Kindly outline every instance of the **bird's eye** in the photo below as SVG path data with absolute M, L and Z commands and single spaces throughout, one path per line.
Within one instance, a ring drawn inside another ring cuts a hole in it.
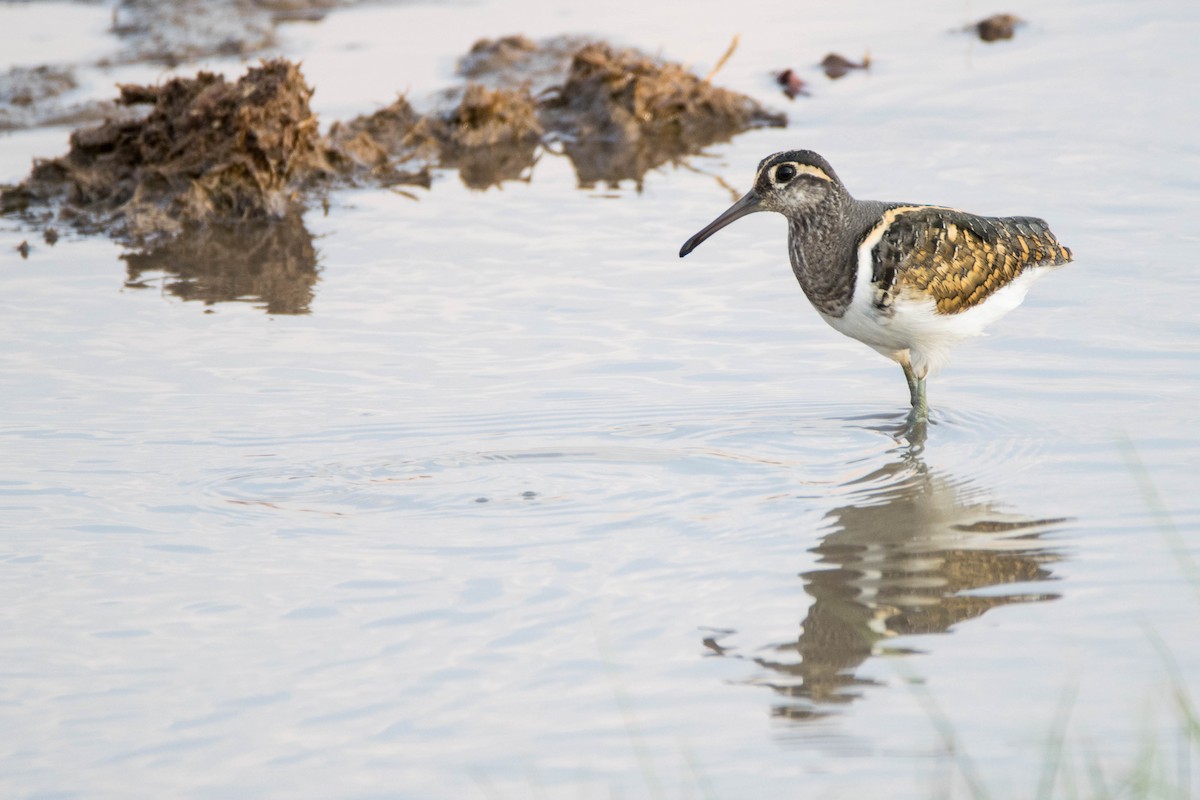
M 776 183 L 781 184 L 785 183 L 791 180 L 797 173 L 796 167 L 791 164 L 783 164 L 776 168 L 774 177 Z

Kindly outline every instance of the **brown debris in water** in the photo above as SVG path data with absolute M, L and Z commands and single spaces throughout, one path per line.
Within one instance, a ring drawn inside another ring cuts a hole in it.
M 783 93 L 790 99 L 794 99 L 801 95 L 808 96 L 809 94 L 806 88 L 806 83 L 793 69 L 789 68 L 775 74 L 776 81 L 783 89 Z
M 332 171 L 308 101 L 312 92 L 294 63 L 275 59 L 252 69 L 235 84 L 205 71 L 192 78 L 175 78 L 160 86 L 121 85 L 121 105 L 151 105 L 146 117 L 134 120 L 110 120 L 98 126 L 76 130 L 70 138 L 70 151 L 61 158 L 37 162 L 28 180 L 0 196 L 4 210 L 62 201 L 60 215 L 82 229 L 104 229 L 134 242 L 181 231 L 184 225 L 281 217 L 297 207 L 297 191 L 309 181 Z
M 830 79 L 838 79 L 855 70 L 869 70 L 871 62 L 869 53 L 865 54 L 861 62 L 855 62 L 837 53 L 829 53 L 820 63 L 826 74 Z
M 1018 25 L 1023 24 L 1024 21 L 1012 14 L 1003 13 L 990 16 L 975 23 L 966 29 L 975 32 L 982 41 L 989 42 L 1014 38 L 1015 29 Z

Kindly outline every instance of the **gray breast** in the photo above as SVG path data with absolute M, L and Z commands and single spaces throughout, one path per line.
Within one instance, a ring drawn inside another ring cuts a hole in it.
M 793 271 L 806 297 L 819 312 L 828 316 L 841 317 L 849 306 L 853 296 L 856 268 L 855 253 L 852 241 L 846 241 L 841 232 L 830 227 L 816 226 L 810 221 L 789 220 L 789 255 Z

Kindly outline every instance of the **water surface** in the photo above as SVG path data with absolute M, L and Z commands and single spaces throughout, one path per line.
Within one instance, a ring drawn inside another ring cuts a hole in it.
M 568 158 L 545 151 L 524 180 L 474 192 L 448 171 L 414 198 L 377 189 L 346 192 L 255 250 L 229 241 L 145 256 L 66 232 L 53 247 L 7 221 L 0 228 L 0 498 L 3 652 L 0 669 L 0 788 L 20 797 L 242 797 L 797 796 L 965 797 L 973 775 L 996 797 L 1033 796 L 1061 697 L 1074 692 L 1065 763 L 1082 786 L 1089 757 L 1115 782 L 1130 775 L 1142 747 L 1156 747 L 1170 782 L 1200 787 L 1174 760 L 1182 742 L 1163 639 L 1193 698 L 1200 695 L 1196 583 L 1186 574 L 1200 524 L 1200 323 L 1194 309 L 1197 196 L 1195 5 L 1062 2 L 1016 11 L 1031 21 L 1011 42 L 984 45 L 952 30 L 972 20 L 961 4 L 813 7 L 704 3 L 695 7 L 368 4 L 281 29 L 284 52 L 301 58 L 325 120 L 357 114 L 407 88 L 422 98 L 453 82 L 453 60 L 481 35 L 595 33 L 709 69 L 738 31 L 742 43 L 719 79 L 790 113 L 788 129 L 756 131 L 634 185 L 581 187 Z M 785 265 L 783 221 L 761 214 L 723 231 L 682 262 L 678 245 L 728 204 L 765 154 L 799 145 L 824 153 L 855 195 L 1046 217 L 1078 261 L 1036 285 L 1023 307 L 965 347 L 929 388 L 934 417 L 923 446 L 901 434 L 907 391 L 896 366 L 829 329 L 808 306 Z M 9 181 L 65 145 L 63 128 L 0 136 L 0 166 Z M 831 83 L 813 66 L 831 49 L 855 58 L 869 48 L 874 68 Z M 155 69 L 82 67 L 84 94 Z M 788 102 L 769 75 L 790 66 L 812 81 L 813 97 Z M 89 52 L 104 52 L 106 34 L 80 24 Z M 263 253 L 239 267 L 237 250 Z

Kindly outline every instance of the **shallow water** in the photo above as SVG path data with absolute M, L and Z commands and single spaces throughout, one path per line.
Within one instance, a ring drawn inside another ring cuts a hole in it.
M 406 88 L 423 97 L 453 83 L 453 60 L 481 35 L 593 33 L 692 63 L 704 74 L 738 30 L 742 43 L 719 80 L 790 112 L 789 128 L 748 133 L 681 168 L 652 171 L 641 186 L 579 188 L 569 160 L 546 151 L 525 181 L 471 192 L 450 172 L 413 198 L 380 190 L 342 193 L 279 250 L 305 257 L 264 260 L 257 276 L 169 257 L 141 262 L 105 240 L 65 235 L 52 247 L 6 220 L 0 228 L 0 522 L 1 526 L 0 789 L 14 797 L 189 797 L 968 796 L 974 780 L 998 798 L 1034 795 L 1063 697 L 1073 697 L 1058 791 L 1087 786 L 1093 761 L 1115 785 L 1152 749 L 1163 781 L 1200 789 L 1172 694 L 1171 659 L 1200 703 L 1199 586 L 1186 567 L 1200 557 L 1200 322 L 1194 310 L 1199 108 L 1191 81 L 1200 11 L 1194 4 L 1053 3 L 1023 11 L 1031 23 L 1013 41 L 987 45 L 951 31 L 980 15 L 953 3 L 883 10 L 869 4 L 810 8 L 712 3 L 675 7 L 504 4 L 363 6 L 280 29 L 285 53 L 302 58 L 325 120 L 354 115 Z M 922 448 L 901 435 L 907 392 L 896 366 L 827 328 L 807 305 L 785 265 L 783 221 L 763 214 L 726 229 L 682 262 L 677 247 L 730 202 L 725 183 L 744 188 L 761 156 L 800 144 L 824 153 L 856 195 L 1045 216 L 1078 261 L 1044 280 L 988 337 L 965 345 L 930 388 L 934 419 Z M 65 129 L 0 135 L 0 179 L 19 179 L 32 157 L 61 151 Z M 869 47 L 874 69 L 831 83 L 813 65 L 831 49 L 855 58 Z M 155 79 L 158 67 L 81 70 L 84 95 L 113 80 Z M 790 65 L 811 82 L 814 97 L 788 102 L 768 75 Z M 104 53 L 105 35 L 83 19 L 80 52 Z

